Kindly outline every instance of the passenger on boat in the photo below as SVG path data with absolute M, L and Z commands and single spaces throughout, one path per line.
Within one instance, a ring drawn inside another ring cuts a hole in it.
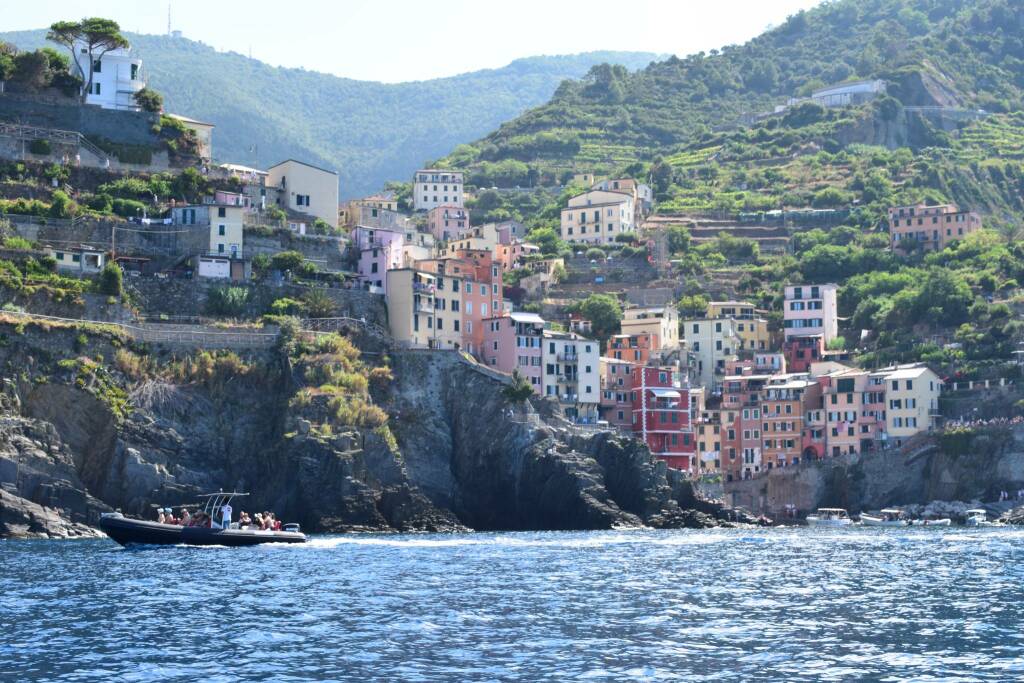
M 241 511 L 239 518 L 239 528 L 246 528 L 252 524 L 252 519 L 246 511 Z
M 257 512 L 254 518 L 254 524 L 257 528 L 261 530 L 265 528 L 263 516 L 261 513 Z
M 191 516 L 187 508 L 182 508 L 182 514 L 180 522 L 182 526 L 189 526 L 191 521 Z
M 221 526 L 225 529 L 229 529 L 231 525 L 232 512 L 232 508 L 230 503 L 224 503 L 221 508 L 222 516 L 222 522 Z
M 162 524 L 167 522 L 164 520 L 166 520 L 165 513 L 163 508 L 158 508 L 158 516 L 157 521 Z

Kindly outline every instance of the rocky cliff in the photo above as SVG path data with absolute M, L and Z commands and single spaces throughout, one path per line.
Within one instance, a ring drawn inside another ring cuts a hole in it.
M 844 456 L 773 471 L 755 479 L 727 483 L 725 489 L 727 502 L 775 517 L 784 514 L 786 505 L 793 505 L 805 512 L 821 507 L 842 507 L 854 512 L 896 506 L 925 505 L 934 501 L 964 501 L 989 502 L 998 500 L 1000 491 L 1015 492 L 1024 487 L 1024 427 L 994 426 L 915 439 L 904 448 L 856 456 Z
M 536 405 L 510 405 L 501 393 L 507 379 L 456 353 L 396 351 L 387 340 L 353 332 L 355 355 L 364 358 L 348 368 L 373 376 L 372 367 L 381 368 L 365 410 L 385 409 L 387 421 L 378 427 L 345 423 L 338 408 L 349 400 L 330 384 L 355 381 L 340 371 L 318 388 L 324 367 L 333 368 L 338 358 L 302 342 L 251 355 L 184 353 L 137 347 L 111 333 L 72 326 L 0 325 L 0 375 L 4 377 L 5 399 L 0 405 L 0 483 L 5 491 L 3 519 L 0 535 L 85 533 L 77 524 L 94 523 L 102 511 L 120 507 L 126 513 L 152 516 L 153 506 L 187 503 L 198 493 L 224 488 L 251 492 L 240 509 L 272 511 L 313 531 L 507 529 L 600 529 L 619 525 L 698 526 L 714 524 L 715 506 L 697 499 L 688 483 L 673 476 L 637 442 L 607 434 L 582 433 L 554 418 L 542 419 Z M 41 520 L 59 509 L 61 523 L 26 522 L 33 513 Z M 47 506 L 49 513 L 26 512 L 31 504 Z

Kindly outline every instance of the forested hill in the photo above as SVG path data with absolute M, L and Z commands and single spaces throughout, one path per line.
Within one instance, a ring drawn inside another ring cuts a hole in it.
M 888 93 L 902 104 L 960 106 L 1007 113 L 1020 110 L 1024 83 L 1024 3 L 1016 0 L 838 0 L 790 17 L 784 24 L 746 43 L 681 58 L 672 57 L 634 73 L 613 66 L 597 65 L 583 79 L 564 82 L 549 102 L 510 121 L 474 145 L 458 147 L 444 162 L 483 170 L 487 182 L 502 174 L 493 164 L 506 163 L 506 177 L 527 166 L 536 174 L 561 175 L 572 169 L 614 172 L 638 160 L 648 161 L 712 139 L 714 134 L 750 115 L 768 111 L 790 97 L 804 95 L 824 85 L 861 78 L 883 78 L 890 84 Z
M 500 69 L 479 70 L 447 78 L 397 84 L 353 80 L 306 70 L 273 67 L 234 52 L 219 52 L 208 45 L 182 38 L 134 34 L 126 34 L 143 59 L 150 86 L 164 94 L 166 109 L 215 124 L 214 143 L 217 160 L 264 166 L 290 156 L 339 170 L 343 196 L 357 196 L 379 189 L 386 180 L 406 179 L 427 160 L 445 153 L 460 143 L 469 142 L 529 108 L 545 102 L 564 79 L 581 77 L 594 65 L 611 61 L 631 70 L 643 67 L 659 56 L 649 53 L 597 52 L 568 56 L 541 56 L 517 60 Z M 45 31 L 0 33 L 0 38 L 24 50 L 45 46 Z

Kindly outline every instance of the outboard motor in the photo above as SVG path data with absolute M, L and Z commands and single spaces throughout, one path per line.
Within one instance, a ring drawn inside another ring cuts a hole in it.
M 291 523 L 283 525 L 282 529 L 286 532 L 299 533 L 300 531 L 300 525 L 297 523 Z

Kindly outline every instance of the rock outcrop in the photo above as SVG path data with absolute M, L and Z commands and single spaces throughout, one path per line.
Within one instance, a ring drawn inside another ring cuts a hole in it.
M 102 535 L 99 531 L 85 524 L 70 521 L 56 509 L 43 506 L 15 495 L 0 488 L 0 538 L 37 538 L 56 539 L 96 537 Z
M 689 527 L 716 524 L 717 506 L 700 499 L 689 483 L 654 460 L 641 443 L 609 433 L 584 432 L 555 417 L 544 400 L 515 407 L 502 396 L 507 378 L 457 353 L 397 350 L 370 336 L 353 338 L 367 354 L 388 354 L 394 380 L 374 392 L 374 399 L 389 415 L 388 429 L 323 430 L 325 403 L 293 401 L 308 368 L 296 367 L 280 350 L 254 352 L 238 371 L 174 380 L 168 370 L 134 382 L 112 365 L 100 381 L 71 369 L 78 354 L 110 359 L 119 353 L 117 341 L 94 335 L 84 350 L 74 330 L 35 331 L 30 327 L 0 346 L 0 365 L 8 378 L 0 415 L 0 481 L 24 500 L 62 511 L 67 523 L 95 523 L 102 511 L 118 508 L 128 514 L 151 516 L 155 506 L 182 504 L 209 490 L 243 490 L 252 494 L 237 505 L 240 510 L 270 510 L 313 531 L 406 531 L 604 529 L 619 526 Z M 128 407 L 111 404 L 111 382 L 120 386 Z M 166 352 L 152 351 L 153 364 L 181 363 Z

